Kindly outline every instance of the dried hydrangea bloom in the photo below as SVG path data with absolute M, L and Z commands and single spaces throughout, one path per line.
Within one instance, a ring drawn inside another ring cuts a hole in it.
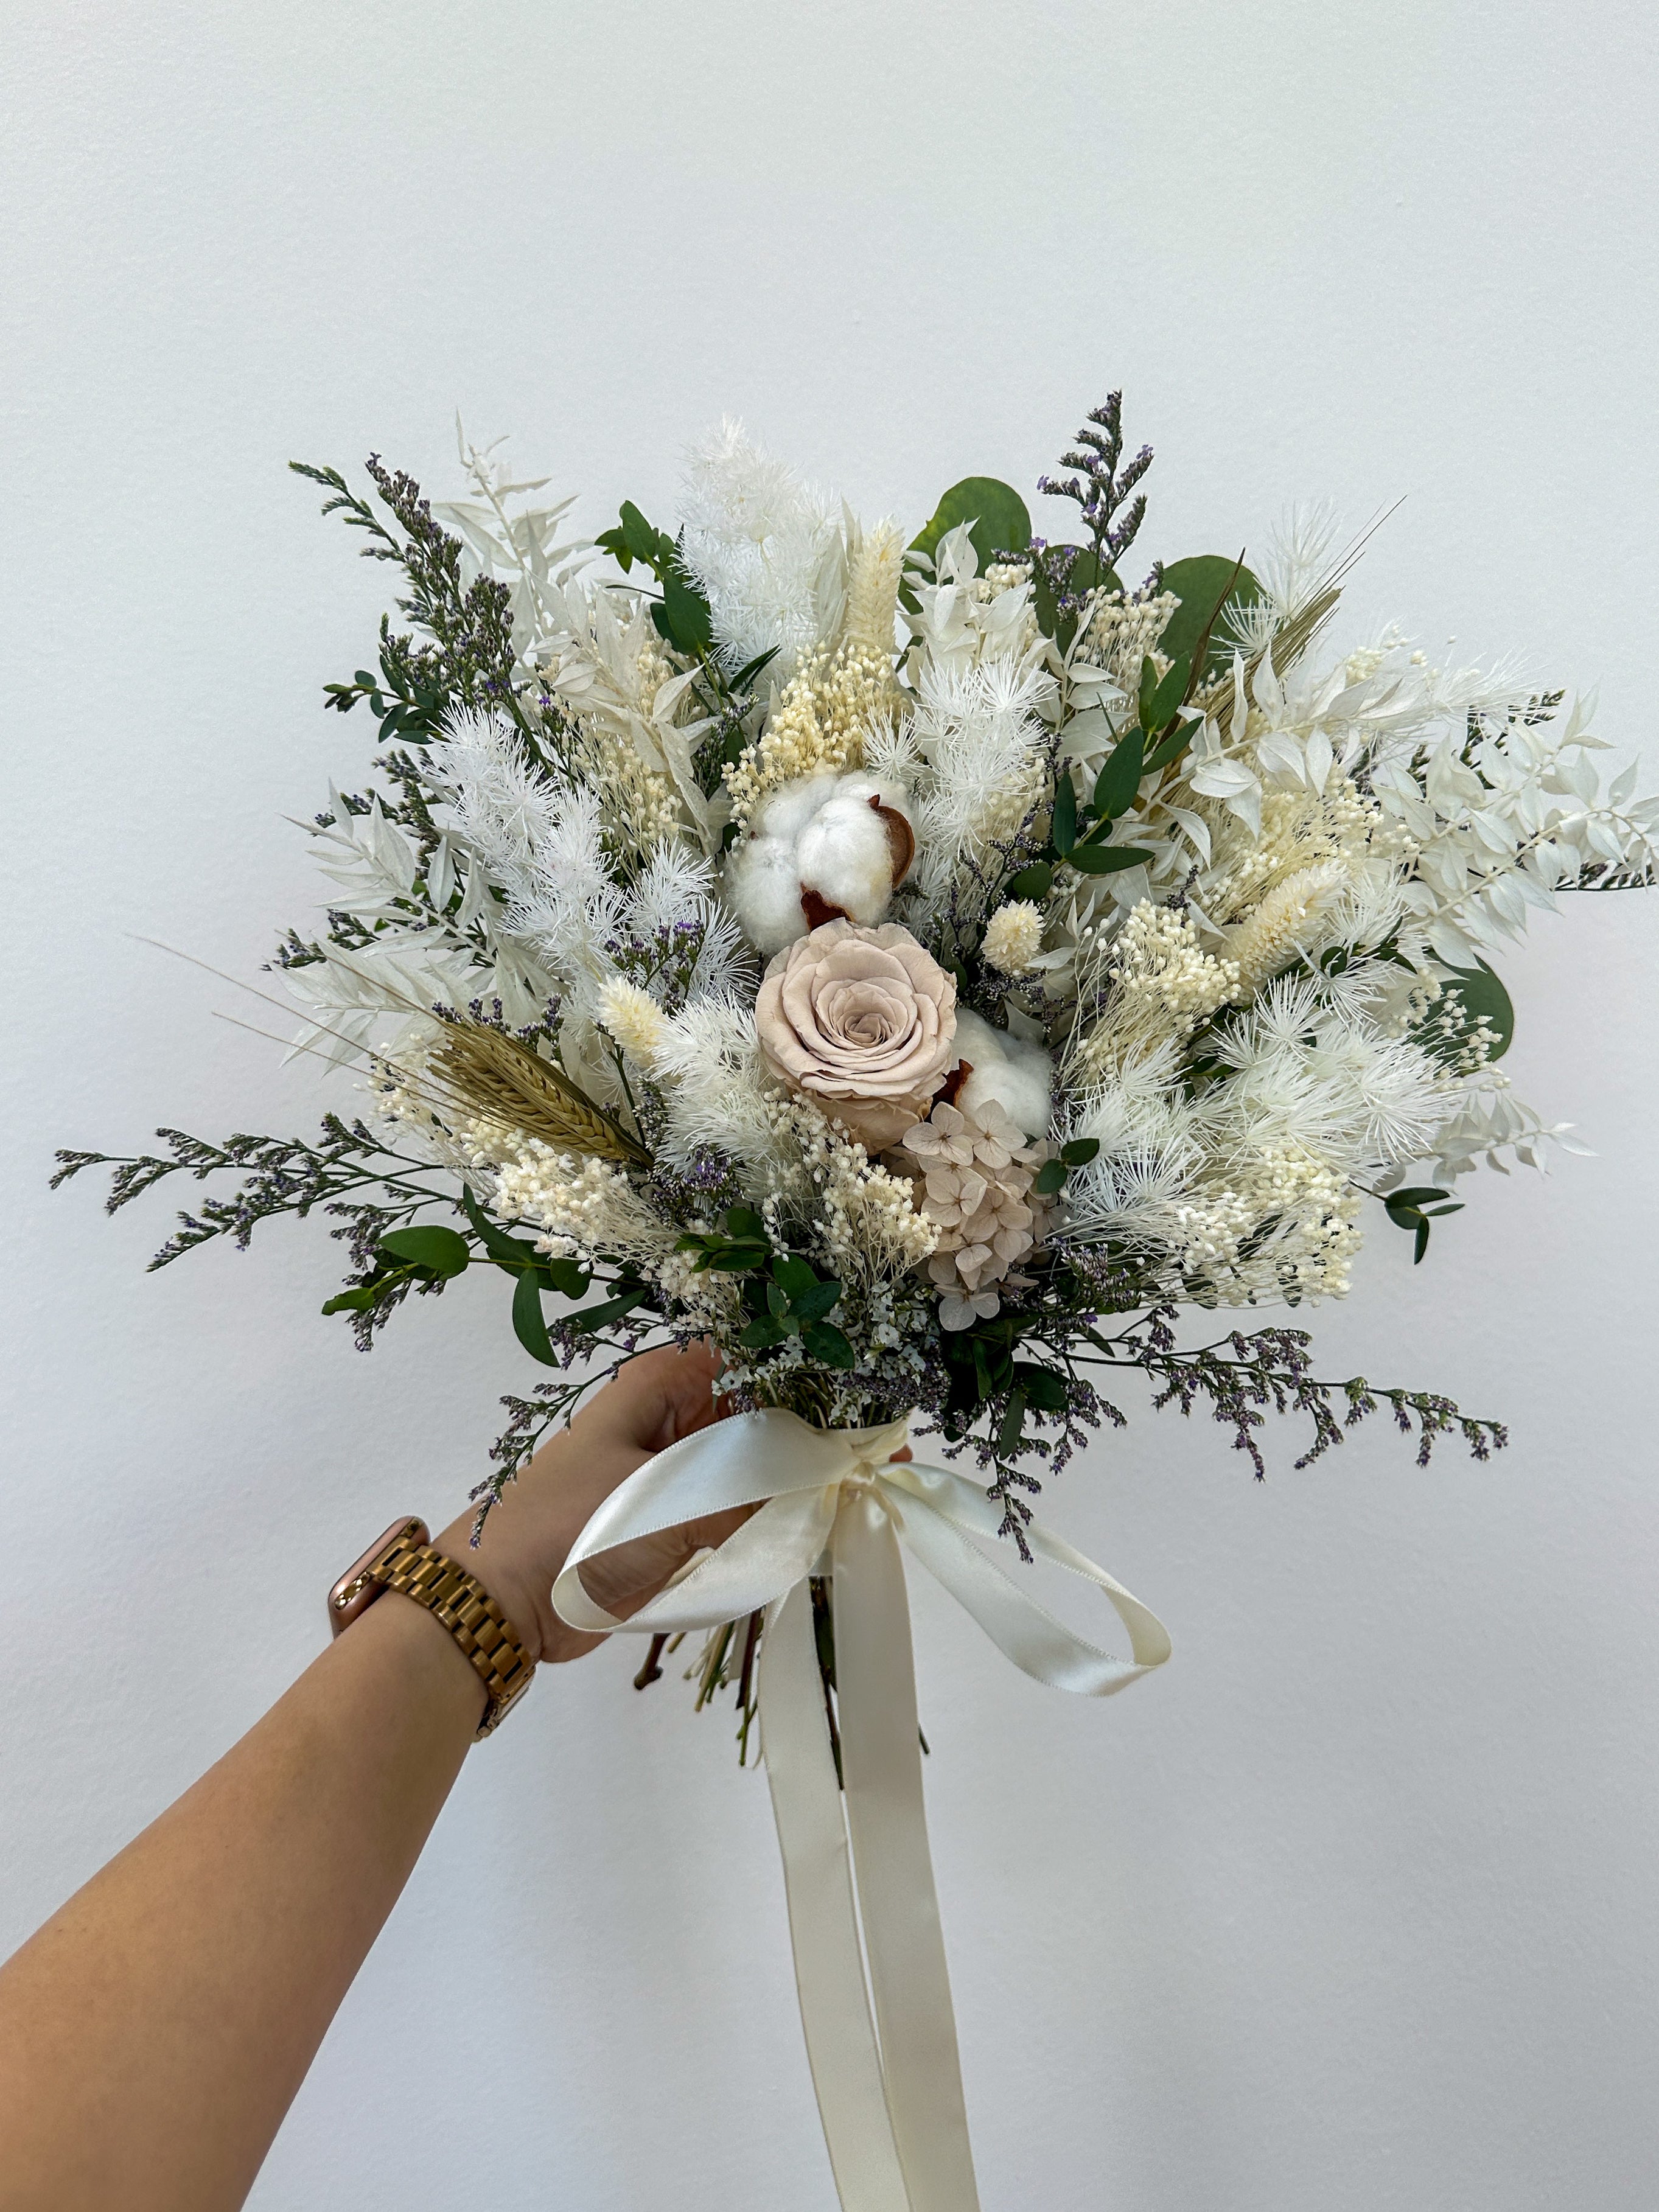
M 1014 1267 L 1035 1249 L 1045 1231 L 1051 1203 L 1032 1189 L 1036 1172 L 1049 1153 L 1047 1144 L 1029 1144 L 1002 1107 L 993 1100 L 975 1109 L 939 1103 L 928 1120 L 907 1132 L 899 1149 L 915 1161 L 921 1173 L 923 1212 L 940 1229 L 939 1241 L 929 1262 L 930 1276 L 941 1291 L 940 1326 L 957 1331 L 998 1313 L 1000 1285 L 1008 1282 Z

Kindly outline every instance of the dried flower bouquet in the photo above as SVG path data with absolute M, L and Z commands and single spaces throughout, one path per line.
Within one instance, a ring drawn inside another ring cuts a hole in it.
M 1382 1401 L 1426 1453 L 1451 1428 L 1482 1458 L 1504 1432 L 1431 1394 L 1315 1379 L 1302 1332 L 1276 1326 L 1184 1349 L 1171 1328 L 1178 1309 L 1298 1305 L 1340 1293 L 1371 1212 L 1426 1242 L 1464 1172 L 1568 1140 L 1516 1101 L 1499 1070 L 1514 1015 L 1491 961 L 1558 892 L 1650 883 L 1659 805 L 1598 780 L 1588 714 L 1505 670 L 1437 666 L 1392 628 L 1345 648 L 1328 645 L 1349 564 L 1319 519 L 1295 522 L 1261 560 L 1206 554 L 1122 573 L 1145 517 L 1148 449 L 1126 459 L 1116 394 L 1038 490 L 1073 516 L 1073 539 L 1036 538 L 1020 495 L 989 477 L 957 483 L 921 531 L 860 524 L 728 427 L 692 453 L 673 536 L 629 504 L 592 544 L 565 538 L 568 511 L 462 441 L 471 495 L 442 507 L 372 459 L 366 496 L 331 470 L 301 469 L 404 586 L 372 668 L 327 687 L 330 707 L 374 717 L 379 782 L 331 796 L 311 832 L 335 893 L 319 933 L 289 933 L 273 963 L 308 1012 L 304 1048 L 367 1070 L 367 1099 L 311 1143 L 238 1135 L 216 1146 L 167 1130 L 159 1156 L 61 1155 L 61 1174 L 112 1164 L 115 1207 L 173 1173 L 242 1181 L 187 1215 L 154 1264 L 282 1212 L 331 1214 L 354 1264 L 325 1311 L 346 1316 L 364 1347 L 412 1291 L 434 1296 L 474 1264 L 506 1272 L 518 1344 L 562 1377 L 513 1399 L 483 1506 L 592 1381 L 649 1340 L 714 1338 L 737 1407 L 784 1407 L 819 1427 L 878 1425 L 914 1411 L 978 1461 L 1012 1544 L 1024 1549 L 1030 1492 L 1115 1410 L 1097 1378 L 1139 1368 L 1183 1412 L 1206 1402 L 1257 1467 L 1266 1411 L 1310 1414 L 1313 1459 Z M 740 1668 L 730 1631 L 702 1668 L 705 1693 Z

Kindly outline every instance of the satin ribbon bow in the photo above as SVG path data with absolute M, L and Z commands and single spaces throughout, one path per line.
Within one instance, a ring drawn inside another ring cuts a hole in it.
M 651 1633 L 714 1627 L 763 1610 L 758 1692 L 762 1746 L 781 1842 L 801 2014 L 827 2144 L 844 2212 L 978 2212 L 954 2020 L 926 1826 L 913 1657 L 901 1539 L 1022 1671 L 1040 1681 L 1087 1696 L 1110 1695 L 1167 1660 L 1170 1640 L 1158 1620 L 1103 1570 L 1035 1521 L 1025 1531 L 1032 1552 L 1098 1587 L 1127 1631 L 1133 1659 L 1114 1658 L 1060 1623 L 969 1540 L 995 1536 L 1000 1516 L 980 1486 L 946 1468 L 892 1461 L 907 1441 L 908 1420 L 866 1430 L 817 1430 L 781 1409 L 733 1416 L 684 1437 L 641 1466 L 589 1520 L 553 1589 L 556 1609 L 579 1630 Z M 759 1511 L 648 1605 L 621 1621 L 594 1603 L 579 1577 L 581 1563 L 628 1540 L 733 1507 L 759 1504 Z M 838 1786 L 816 1655 L 808 1577 L 833 1573 L 836 1687 L 844 1790 Z

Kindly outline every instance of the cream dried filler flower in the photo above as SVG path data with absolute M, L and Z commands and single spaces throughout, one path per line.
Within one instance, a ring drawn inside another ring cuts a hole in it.
M 767 1063 L 789 1086 L 814 1098 L 872 1152 L 884 1150 L 929 1111 L 935 1089 L 956 1060 L 956 983 L 906 929 L 890 922 L 871 930 L 837 918 L 814 928 L 771 960 L 760 986 L 756 1006 L 757 1035 Z

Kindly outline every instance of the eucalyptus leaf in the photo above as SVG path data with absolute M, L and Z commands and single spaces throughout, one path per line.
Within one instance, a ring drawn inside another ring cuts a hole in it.
M 1071 865 L 1081 872 L 1097 875 L 1115 872 L 1152 860 L 1155 856 L 1149 851 L 1133 847 L 1105 847 L 1091 844 L 1076 848 L 1069 856 Z
M 842 1293 L 842 1285 L 837 1281 L 815 1281 L 811 1287 L 792 1299 L 792 1312 L 803 1325 L 825 1319 L 838 1303 Z
M 1443 988 L 1458 997 L 1472 1022 L 1484 1020 L 1498 1035 L 1498 1042 L 1489 1055 L 1493 1061 L 1503 1057 L 1514 1040 L 1515 1019 L 1514 1006 L 1504 984 L 1490 966 L 1481 960 L 1473 969 L 1457 969 Z
M 511 1237 L 484 1212 L 471 1187 L 463 1189 L 461 1204 L 489 1260 L 516 1271 L 527 1265 L 538 1264 L 540 1258 L 531 1243 Z
M 1069 773 L 1062 769 L 1057 778 L 1052 811 L 1051 841 L 1056 852 L 1063 858 L 1071 853 L 1076 837 L 1077 799 L 1075 788 Z
M 1031 1186 L 1040 1195 L 1054 1195 L 1062 1188 L 1066 1177 L 1067 1170 L 1066 1163 L 1061 1158 L 1050 1158 L 1039 1168 Z
M 1053 869 L 1047 862 L 1035 862 L 1017 872 L 1005 886 L 1004 896 L 1010 901 L 1040 902 L 1047 897 L 1052 884 Z
M 817 1285 L 818 1279 L 810 1263 L 799 1257 L 774 1257 L 771 1271 L 775 1283 L 792 1304 L 796 1302 L 802 1294 L 809 1291 Z
M 910 550 L 934 557 L 940 539 L 953 528 L 968 522 L 981 574 L 999 551 L 1024 552 L 1032 536 L 1029 513 L 1019 494 L 1001 480 L 972 476 L 957 482 L 945 493 L 929 522 L 912 542 Z
M 522 1347 L 539 1363 L 557 1368 L 562 1364 L 550 1342 L 541 1304 L 541 1283 L 536 1273 L 527 1271 L 520 1274 L 514 1288 L 512 1313 L 514 1333 Z
M 996 1440 L 997 1455 L 1004 1459 L 1012 1458 L 1019 1448 L 1027 1401 L 1023 1391 L 1016 1389 L 1011 1395 Z
M 1207 626 L 1210 632 L 1200 678 L 1216 665 L 1231 659 L 1231 650 L 1217 635 L 1223 630 L 1228 608 L 1246 606 L 1261 599 L 1261 586 L 1249 568 L 1240 568 L 1235 557 L 1203 555 L 1170 563 L 1162 572 L 1162 590 L 1174 594 L 1181 601 L 1159 641 L 1159 651 L 1172 659 L 1194 653 Z
M 580 1310 L 568 1317 L 571 1327 L 584 1334 L 589 1334 L 625 1316 L 643 1302 L 646 1293 L 642 1288 Z
M 430 1268 L 444 1276 L 456 1275 L 468 1266 L 471 1255 L 465 1238 L 458 1231 L 435 1224 L 418 1224 L 388 1232 L 380 1239 L 380 1249 L 397 1259 L 417 1267 Z
M 1035 1364 L 1021 1362 L 1014 1364 L 1012 1373 L 1015 1384 L 1024 1395 L 1029 1402 L 1048 1413 L 1063 1413 L 1070 1403 L 1064 1377 L 1051 1369 Z
M 1092 802 L 1098 815 L 1109 820 L 1119 817 L 1133 805 L 1144 769 L 1146 738 L 1140 729 L 1133 729 L 1121 740 L 1105 763 L 1096 782 Z
M 856 1364 L 856 1355 L 851 1341 L 841 1329 L 827 1322 L 820 1321 L 808 1323 L 802 1331 L 802 1342 L 808 1355 L 822 1365 L 837 1369 L 851 1369 Z
M 623 501 L 620 509 L 620 525 L 623 541 L 630 556 L 648 568 L 656 568 L 659 561 L 659 534 L 632 501 Z
M 709 651 L 713 639 L 711 611 L 708 600 L 684 580 L 677 569 L 672 568 L 664 576 L 661 610 L 671 642 L 689 656 Z

